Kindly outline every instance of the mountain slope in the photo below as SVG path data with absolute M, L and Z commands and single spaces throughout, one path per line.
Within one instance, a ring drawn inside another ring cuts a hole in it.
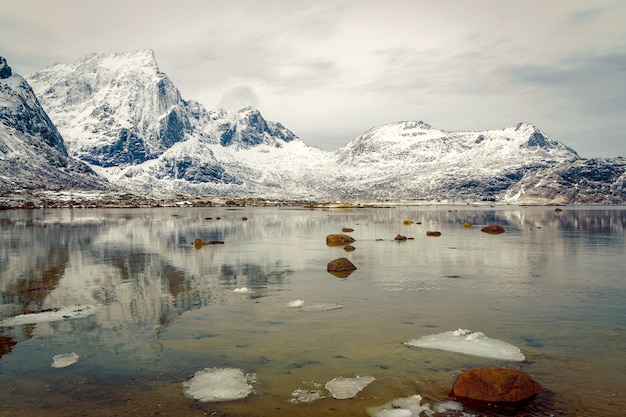
M 200 103 L 184 100 L 175 86 L 159 69 L 152 50 L 114 54 L 93 54 L 69 64 L 58 64 L 28 77 L 46 110 L 63 135 L 68 153 L 88 162 L 97 172 L 115 184 L 133 191 L 179 193 L 236 197 L 262 197 L 321 200 L 444 200 L 518 202 L 626 202 L 622 160 L 583 160 L 572 149 L 552 139 L 532 124 L 524 123 L 498 130 L 450 132 L 436 129 L 421 121 L 399 122 L 373 128 L 335 152 L 328 152 L 309 146 L 281 124 L 265 120 L 258 110 L 249 107 L 236 111 L 207 111 Z
M 58 64 L 29 76 L 28 80 L 63 135 L 71 154 L 89 163 L 105 167 L 136 164 L 156 157 L 173 144 L 184 139 L 186 125 L 183 116 L 186 104 L 182 99 L 179 92 L 166 75 L 160 72 L 151 50 L 106 55 L 92 54 L 81 60 L 66 64 Z
M 414 122 L 400 122 L 374 127 L 336 152 L 339 163 L 351 169 L 343 169 L 344 198 L 354 195 L 348 190 L 364 190 L 372 199 L 481 200 L 494 201 L 503 199 L 508 190 L 522 178 L 525 172 L 548 167 L 560 163 L 570 163 L 580 159 L 575 151 L 560 143 L 549 138 L 532 124 L 524 123 L 500 130 L 448 132 L 433 128 L 422 121 Z
M 14 73 L 4 58 L 0 58 L 0 191 L 5 192 L 27 189 L 39 189 L 43 188 L 54 189 L 74 188 L 91 189 L 104 189 L 109 186 L 104 179 L 100 178 L 86 165 L 68 155 L 63 138 L 44 111 L 28 83 L 19 75 Z

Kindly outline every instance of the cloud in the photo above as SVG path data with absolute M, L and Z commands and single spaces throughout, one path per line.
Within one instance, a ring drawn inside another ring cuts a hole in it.
M 543 90 L 545 95 L 560 97 L 562 102 L 575 103 L 579 114 L 586 115 L 626 114 L 626 52 L 620 53 L 580 55 L 567 57 L 549 65 L 527 65 L 514 68 L 510 71 L 513 78 L 519 82 L 533 85 Z
M 260 102 L 256 93 L 248 86 L 238 86 L 230 89 L 223 94 L 219 102 L 219 108 L 230 110 L 235 110 L 250 106 L 254 107 L 258 107 Z

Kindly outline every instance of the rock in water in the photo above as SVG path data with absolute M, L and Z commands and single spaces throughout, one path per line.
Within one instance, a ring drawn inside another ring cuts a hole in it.
M 346 244 L 353 243 L 355 240 L 351 237 L 349 235 L 343 234 L 331 234 L 326 236 L 326 244 L 329 246 L 345 246 Z
M 490 234 L 500 234 L 505 232 L 505 230 L 502 226 L 493 224 L 489 225 L 482 228 L 481 231 Z
M 327 265 L 327 272 L 338 272 L 353 271 L 357 269 L 355 265 L 351 261 L 344 257 L 331 261 Z
M 540 384 L 533 379 L 527 374 L 521 371 L 502 368 L 489 367 L 476 369 L 464 372 L 457 379 L 454 384 L 452 392 L 453 396 L 474 400 L 488 402 L 518 402 L 529 398 L 538 393 L 541 387 Z

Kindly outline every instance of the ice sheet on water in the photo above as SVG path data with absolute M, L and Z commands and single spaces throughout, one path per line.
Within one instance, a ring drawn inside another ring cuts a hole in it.
M 183 393 L 188 397 L 203 402 L 214 402 L 238 400 L 247 397 L 253 390 L 252 383 L 256 382 L 256 378 L 254 374 L 245 374 L 242 369 L 230 368 L 206 368 L 199 371 L 189 380 L 182 383 L 183 389 Z
M 435 349 L 466 354 L 494 359 L 524 362 L 525 357 L 518 347 L 503 341 L 487 337 L 483 332 L 473 332 L 468 329 L 457 329 L 459 330 L 445 332 L 410 340 L 404 344 L 409 346 Z
M 399 398 L 381 406 L 368 408 L 367 413 L 372 417 L 417 417 L 422 415 L 427 416 L 431 416 L 435 413 L 445 413 L 451 411 L 463 411 L 462 404 L 452 401 L 446 401 L 436 404 L 432 409 L 428 403 L 422 404 L 423 398 L 419 394 L 408 397 Z
M 235 293 L 240 294 L 248 294 L 252 293 L 252 290 L 246 287 L 242 287 L 240 288 L 236 288 L 232 291 Z
M 73 353 L 58 354 L 53 356 L 53 361 L 51 365 L 52 368 L 64 368 L 74 364 L 78 361 L 79 355 Z
M 294 300 L 287 303 L 286 306 L 290 308 L 301 308 L 304 304 L 304 302 L 305 301 L 297 299 L 299 300 Z
M 326 387 L 334 398 L 339 399 L 348 399 L 354 397 L 368 385 L 376 379 L 371 376 L 357 376 L 354 378 L 350 378 L 338 377 L 333 379 L 326 383 L 325 387 Z
M 381 406 L 369 408 L 366 412 L 372 417 L 418 417 L 422 412 L 426 412 L 426 415 L 432 414 L 429 404 L 421 405 L 422 399 L 421 395 L 412 395 L 414 396 L 399 398 Z
M 302 403 L 311 403 L 318 400 L 326 398 L 324 394 L 321 389 L 321 384 L 314 382 L 305 382 L 305 385 L 309 386 L 309 388 L 301 388 L 297 389 L 292 392 L 291 397 L 288 401 L 293 404 Z
M 81 318 L 89 316 L 96 312 L 96 307 L 89 305 L 83 305 L 79 306 L 69 306 L 52 309 L 42 312 L 22 314 L 0 321 L 0 327 L 14 326 L 28 324 L 34 324 L 47 322 L 51 322 L 69 319 Z
M 339 303 L 315 303 L 317 304 L 303 305 L 302 307 L 302 311 L 311 312 L 322 312 L 335 310 L 343 308 L 343 305 Z

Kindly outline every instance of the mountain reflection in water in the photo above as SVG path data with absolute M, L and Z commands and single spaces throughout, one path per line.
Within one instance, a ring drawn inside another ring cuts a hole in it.
M 626 212 L 623 208 L 568 207 L 559 213 L 548 207 L 426 207 L 400 206 L 393 208 L 314 210 L 295 208 L 218 208 L 30 210 L 0 212 L 0 319 L 75 305 L 97 306 L 96 313 L 86 318 L 0 327 L 0 381 L 13 387 L 11 392 L 0 392 L 0 412 L 21 410 L 18 399 L 39 396 L 25 416 L 36 415 L 36 409 L 47 408 L 51 415 L 66 415 L 72 407 L 85 408 L 87 403 L 111 408 L 110 416 L 120 412 L 108 399 L 121 395 L 144 411 L 156 401 L 178 415 L 195 415 L 198 405 L 181 394 L 179 383 L 206 366 L 235 366 L 258 374 L 257 397 L 246 399 L 257 410 L 249 414 L 316 415 L 332 406 L 325 400 L 304 410 L 286 401 L 304 381 L 324 382 L 340 376 L 374 375 L 376 379 L 362 403 L 346 401 L 340 410 L 363 414 L 368 407 L 418 393 L 433 402 L 444 400 L 459 370 L 495 364 L 487 360 L 437 352 L 409 350 L 401 342 L 428 334 L 468 327 L 520 346 L 528 360 L 522 366 L 554 394 L 554 398 L 534 402 L 526 415 L 563 413 L 618 415 L 624 410 L 610 400 L 623 387 L 623 378 L 610 361 L 626 343 L 624 261 Z M 345 227 L 354 228 L 355 252 L 325 245 L 325 236 Z M 328 261 L 347 256 L 359 269 L 341 280 L 325 271 Z M 79 362 L 62 371 L 49 369 L 52 356 L 74 351 L 80 356 Z M 314 313 L 285 307 L 295 299 L 343 308 Z M 499 223 L 507 232 L 497 236 L 480 233 L 481 226 Z M 219 412 L 239 414 L 243 403 L 220 404 Z M 195 247 L 195 238 L 225 243 Z M 393 241 L 398 233 L 415 239 L 401 242 Z M 46 394 L 40 392 L 41 383 L 56 387 Z M 428 229 L 442 232 L 440 237 L 425 237 Z M 421 222 L 404 225 L 404 218 Z

